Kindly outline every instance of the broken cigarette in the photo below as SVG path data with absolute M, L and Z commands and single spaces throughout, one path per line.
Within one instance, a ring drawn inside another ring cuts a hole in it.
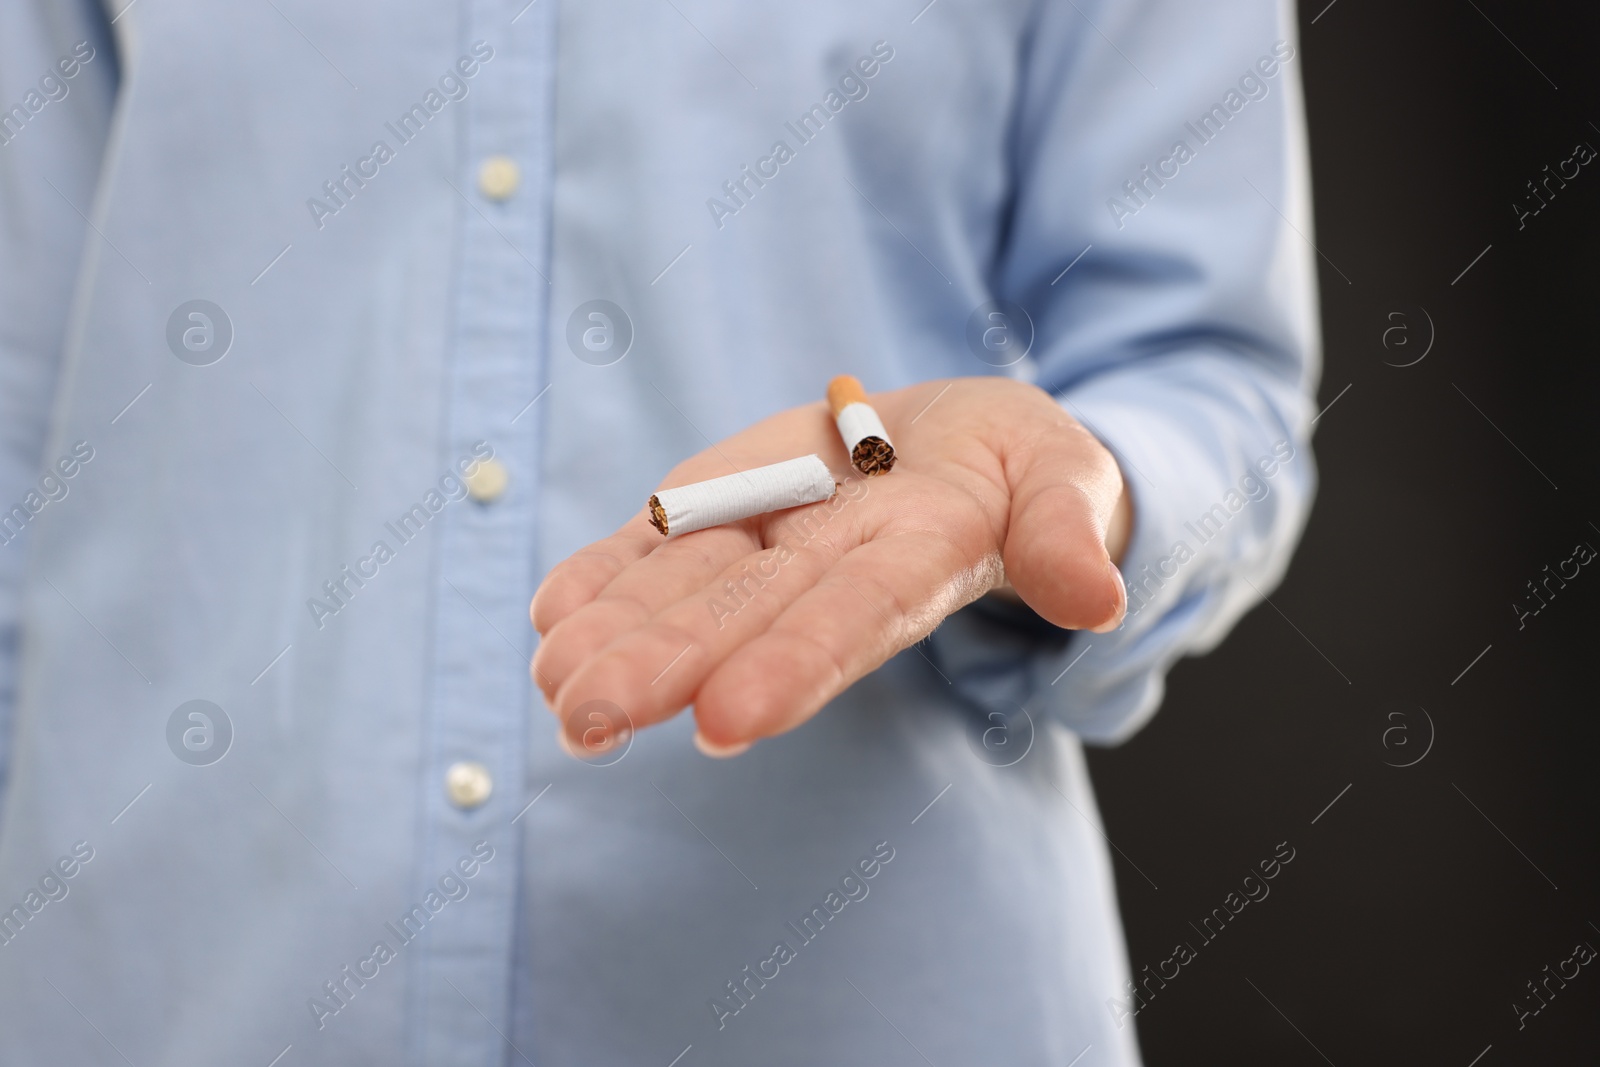
M 864 388 L 857 378 L 842 374 L 831 381 L 826 392 L 830 409 L 849 454 L 853 466 L 864 475 L 871 476 L 888 473 L 895 463 L 896 455 L 885 428 L 875 410 L 867 403 Z
M 814 454 L 690 485 L 659 491 L 648 500 L 648 508 L 652 525 L 665 536 L 675 536 L 748 518 L 770 512 L 828 500 L 836 490 L 833 476 L 821 459 Z

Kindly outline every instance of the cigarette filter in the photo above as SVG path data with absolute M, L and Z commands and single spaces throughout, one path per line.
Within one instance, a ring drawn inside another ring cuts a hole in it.
M 895 462 L 896 456 L 886 430 L 874 409 L 866 403 L 866 394 L 859 380 L 849 375 L 842 375 L 831 380 L 827 392 L 829 405 L 854 467 L 864 475 L 872 476 L 890 472 Z
M 665 536 L 675 536 L 740 520 L 773 511 L 829 500 L 836 489 L 832 474 L 817 455 L 809 455 L 731 475 L 658 492 L 649 499 L 650 522 Z

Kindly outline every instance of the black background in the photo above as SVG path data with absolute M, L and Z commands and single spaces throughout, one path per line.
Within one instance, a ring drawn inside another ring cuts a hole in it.
M 1526 587 L 1586 542 L 1600 549 L 1594 434 L 1599 158 L 1520 228 L 1512 205 L 1583 141 L 1600 149 L 1600 7 L 1483 0 L 1404 4 L 1316 0 L 1301 5 L 1301 47 L 1310 129 L 1326 364 L 1314 445 L 1322 481 L 1309 528 L 1286 581 L 1213 655 L 1178 666 L 1160 715 L 1127 745 L 1090 756 L 1114 856 L 1135 973 L 1189 941 L 1199 953 L 1137 1016 L 1147 1064 L 1445 1064 L 1600 1063 L 1600 959 L 1519 1028 L 1513 1001 L 1533 1003 L 1524 984 L 1569 957 L 1580 940 L 1600 948 L 1600 820 L 1596 820 L 1596 609 L 1600 604 L 1600 559 L 1585 568 L 1519 630 L 1513 601 L 1537 607 Z M 1192 928 L 1283 840 L 1297 851 L 1264 900 L 1249 905 L 1214 942 L 1203 944 Z

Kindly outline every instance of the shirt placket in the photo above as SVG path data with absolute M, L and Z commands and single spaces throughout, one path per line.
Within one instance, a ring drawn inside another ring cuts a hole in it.
M 446 469 L 476 459 L 465 481 L 469 499 L 447 510 L 433 591 L 435 622 L 430 737 L 422 768 L 424 831 L 416 888 L 424 894 L 451 873 L 467 888 L 467 896 L 446 906 L 426 934 L 411 1007 L 413 1046 L 424 1066 L 500 1064 L 515 1056 L 507 1041 L 520 848 L 514 819 L 526 804 L 524 780 L 531 689 L 527 664 L 533 642 L 526 609 L 538 574 L 534 557 L 547 296 L 553 0 L 470 0 L 464 5 L 461 53 L 494 49 L 474 78 L 460 115 L 453 171 L 440 193 L 459 201 L 455 285 L 446 404 Z M 494 852 L 468 880 L 457 862 L 483 856 L 482 841 Z

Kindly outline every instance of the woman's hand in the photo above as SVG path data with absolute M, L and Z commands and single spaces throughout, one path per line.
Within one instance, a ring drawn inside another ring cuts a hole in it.
M 615 534 L 576 553 L 551 571 L 532 600 L 531 619 L 543 638 L 532 670 L 560 721 L 568 750 L 595 756 L 626 738 L 589 731 L 574 713 L 592 699 L 613 702 L 637 728 L 663 721 L 692 703 L 698 722 L 697 744 L 710 755 L 729 755 L 799 725 L 847 687 L 929 633 L 948 615 L 990 591 L 1010 588 L 1039 615 L 1058 626 L 1103 631 L 1119 626 L 1127 603 L 1117 568 L 1131 525 L 1131 508 L 1118 465 L 1108 451 L 1048 394 L 1024 383 L 988 377 L 925 383 L 869 398 L 893 439 L 898 460 L 891 474 L 867 479 L 854 472 L 824 403 L 780 413 L 683 462 L 662 483 L 679 486 L 814 452 L 844 481 L 833 500 L 664 540 L 641 510 Z

